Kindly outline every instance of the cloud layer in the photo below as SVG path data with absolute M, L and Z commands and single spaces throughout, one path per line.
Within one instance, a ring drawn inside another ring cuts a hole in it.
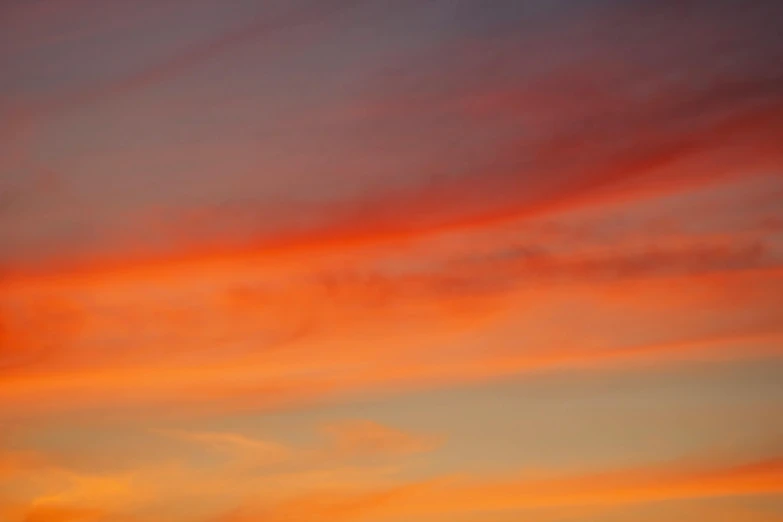
M 720 520 L 766 522 L 782 518 L 779 408 L 783 333 L 783 77 L 783 8 L 776 2 L 728 0 L 564 0 L 256 1 L 159 0 L 0 2 L 0 321 L 0 519 L 12 522 L 348 522 L 535 522 Z

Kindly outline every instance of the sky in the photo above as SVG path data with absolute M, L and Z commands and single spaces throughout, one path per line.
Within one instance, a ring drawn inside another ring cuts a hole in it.
M 768 522 L 783 520 L 783 21 L 783 2 L 747 0 L 0 0 L 0 521 L 17 522 Z

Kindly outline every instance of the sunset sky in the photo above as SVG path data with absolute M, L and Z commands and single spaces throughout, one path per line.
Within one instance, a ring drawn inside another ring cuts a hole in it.
M 0 522 L 777 522 L 783 518 L 783 1 L 744 0 L 0 0 Z

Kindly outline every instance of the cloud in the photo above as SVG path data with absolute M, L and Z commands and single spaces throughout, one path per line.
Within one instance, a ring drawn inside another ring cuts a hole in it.
M 43 506 L 33 507 L 24 517 L 23 522 L 92 522 L 106 519 L 106 513 L 99 510 L 75 507 L 71 507 L 67 506 Z
M 302 522 L 331 521 L 340 522 L 366 519 L 366 517 L 383 511 L 384 506 L 393 506 L 396 501 L 420 489 L 420 484 L 407 484 L 383 490 L 370 492 L 362 494 L 348 494 L 336 492 L 330 492 L 325 494 L 315 493 L 299 497 L 269 508 L 258 511 L 251 509 L 239 509 L 229 514 L 217 517 L 213 522 L 248 522 L 260 519 L 270 522 L 282 522 L 286 520 L 301 520 Z
M 577 508 L 581 510 L 597 506 L 617 506 L 650 503 L 673 499 L 691 499 L 753 495 L 773 495 L 781 492 L 781 467 L 771 461 L 760 465 L 763 470 L 723 468 L 692 470 L 678 466 L 631 469 L 556 478 L 505 479 L 445 477 L 378 490 L 343 494 L 313 494 L 279 504 L 271 508 L 238 510 L 215 520 L 221 522 L 243 522 L 259 518 L 274 521 L 294 516 L 303 521 L 348 521 L 364 519 L 369 516 L 430 517 L 436 515 L 472 513 L 488 513 L 508 510 Z
M 164 432 L 158 433 L 194 443 L 192 458 L 176 462 L 140 461 L 131 472 L 77 473 L 62 467 L 39 469 L 36 474 L 19 474 L 13 479 L 34 489 L 21 489 L 32 497 L 8 497 L 6 505 L 14 505 L 11 521 L 42 520 L 132 520 L 138 522 L 156 520 L 163 512 L 173 520 L 190 520 L 195 512 L 220 522 L 257 520 L 346 521 L 393 517 L 428 517 L 513 510 L 541 510 L 541 516 L 564 509 L 574 512 L 605 506 L 643 505 L 667 500 L 723 498 L 779 494 L 783 483 L 781 460 L 775 454 L 755 461 L 731 461 L 710 454 L 707 459 L 651 464 L 625 468 L 595 468 L 585 471 L 533 471 L 521 469 L 512 473 L 489 474 L 443 474 L 437 471 L 411 476 L 405 472 L 412 453 L 424 448 L 410 442 L 426 440 L 419 436 L 368 421 L 348 421 L 327 427 L 326 434 L 340 433 L 325 446 L 317 444 L 297 450 L 307 459 L 295 458 L 280 466 L 235 466 L 233 460 L 254 459 L 260 447 L 267 448 L 269 443 L 240 433 Z M 400 461 L 398 466 L 389 469 L 372 462 L 353 467 L 350 463 L 367 452 Z M 201 452 L 216 450 L 232 453 L 232 460 L 206 466 Z
M 155 434 L 186 443 L 177 456 L 165 461 L 155 458 L 137 458 L 130 469 L 119 471 L 108 469 L 101 472 L 76 471 L 64 465 L 32 466 L 19 462 L 18 452 L 0 452 L 0 461 L 15 464 L 0 475 L 0 480 L 21 486 L 9 490 L 2 504 L 9 506 L 10 521 L 47 520 L 130 520 L 142 522 L 165 514 L 175 520 L 190 520 L 197 509 L 204 516 L 217 506 L 238 505 L 262 492 L 265 502 L 284 502 L 292 498 L 297 506 L 302 494 L 330 501 L 318 491 L 322 489 L 350 490 L 356 487 L 385 487 L 407 464 L 405 457 L 434 449 L 432 439 L 367 420 L 356 420 L 327 426 L 323 438 L 301 446 L 256 438 L 243 433 L 175 430 L 153 430 Z M 340 507 L 340 513 L 358 510 L 366 501 Z M 216 461 L 206 458 L 214 453 L 227 457 Z M 54 455 L 47 455 L 47 461 L 56 460 Z
M 177 404 L 190 407 L 284 408 L 313 401 L 334 400 L 366 391 L 405 391 L 430 386 L 447 386 L 532 372 L 603 368 L 778 356 L 781 259 L 775 230 L 744 217 L 745 198 L 726 208 L 698 192 L 681 196 L 666 228 L 653 227 L 660 212 L 632 206 L 565 216 L 560 220 L 493 226 L 438 237 L 438 241 L 411 242 L 400 248 L 333 248 L 314 258 L 308 250 L 241 255 L 156 266 L 141 265 L 128 271 L 90 271 L 77 275 L 9 277 L 4 284 L 0 358 L 3 380 L 0 401 L 10 411 L 42 412 L 60 409 Z M 546 333 L 562 330 L 555 319 L 576 300 L 589 304 L 593 324 L 554 339 Z M 777 185 L 764 182 L 747 197 L 764 217 L 767 207 L 753 193 L 772 194 Z M 650 339 L 650 325 L 667 323 L 673 333 Z M 607 318 L 621 312 L 626 319 L 624 330 L 608 325 Z M 526 325 L 523 332 L 501 335 L 510 321 Z M 732 225 L 710 221 L 715 214 Z M 469 347 L 480 344 L 490 348 L 474 351 Z M 727 194 L 740 185 L 725 185 Z
M 376 392 L 402 392 L 542 372 L 626 368 L 630 365 L 669 364 L 698 361 L 721 361 L 737 359 L 780 357 L 783 346 L 779 329 L 739 335 L 599 350 L 593 349 L 541 349 L 530 352 L 515 346 L 472 355 L 455 357 L 447 352 L 440 357 L 424 361 L 410 354 L 392 359 L 395 352 L 384 350 L 372 355 L 359 352 L 330 354 L 328 348 L 322 346 L 319 359 L 307 363 L 303 354 L 293 356 L 272 368 L 265 364 L 263 355 L 255 360 L 187 367 L 164 367 L 159 364 L 134 368 L 83 369 L 64 372 L 21 373 L 5 377 L 0 400 L 6 413 L 32 415 L 61 410 L 106 408 L 132 408 L 157 405 L 209 411 L 211 407 L 268 410 L 328 400 L 332 401 L 359 393 Z
M 10 36 L 0 59 L 12 72 L 0 100 L 0 170 L 23 175 L 0 190 L 0 419 L 40 446 L 74 445 L 68 452 L 100 453 L 103 467 L 113 445 L 83 426 L 108 423 L 135 444 L 134 430 L 185 417 L 193 428 L 162 430 L 136 446 L 117 472 L 23 450 L 0 452 L 0 517 L 16 522 L 189 520 L 270 521 L 411 520 L 498 511 L 567 509 L 575 517 L 622 505 L 781 494 L 781 465 L 776 457 L 748 465 L 703 467 L 681 463 L 551 474 L 449 475 L 442 466 L 477 466 L 441 450 L 447 437 L 366 420 L 325 420 L 321 406 L 356 408 L 356 399 L 516 378 L 654 372 L 670 366 L 696 365 L 712 379 L 743 377 L 783 358 L 783 253 L 779 204 L 783 166 L 783 77 L 771 64 L 783 62 L 779 33 L 781 7 L 769 2 L 511 2 L 406 2 L 404 12 L 348 0 L 286 4 L 240 21 L 252 2 L 228 8 L 212 0 L 139 6 L 72 1 L 3 4 Z M 218 420 L 247 409 L 262 426 L 281 426 L 289 438 L 239 431 Z M 314 440 L 299 443 L 288 425 L 316 415 Z M 756 418 L 770 407 L 769 397 L 755 397 L 741 418 Z M 656 451 L 704 428 L 695 421 L 677 437 L 648 446 Z M 769 437 L 761 423 L 741 434 Z M 23 178 L 57 172 L 40 183 Z M 715 399 L 699 388 L 698 402 Z
M 428 498 L 414 501 L 414 505 L 423 511 L 461 512 L 468 510 L 490 510 L 532 507 L 642 503 L 662 500 L 757 494 L 775 494 L 781 491 L 781 467 L 770 462 L 771 466 L 762 466 L 763 470 L 747 470 L 735 473 L 725 469 L 690 470 L 658 468 L 629 470 L 561 479 L 534 481 L 511 481 L 448 487 Z
M 433 451 L 442 442 L 440 438 L 429 436 L 417 436 L 367 420 L 355 420 L 331 424 L 323 427 L 323 431 L 330 439 L 334 449 L 337 453 L 349 456 L 362 456 L 385 455 L 398 456 Z
M 367 68 L 357 93 L 349 99 L 324 100 L 324 105 L 336 105 L 334 112 L 355 114 L 334 124 L 350 136 L 352 147 L 337 145 L 338 164 L 348 165 L 359 151 L 372 157 L 428 158 L 422 163 L 413 159 L 394 170 L 395 176 L 363 174 L 342 197 L 298 197 L 304 186 L 273 202 L 265 194 L 241 189 L 234 198 L 256 202 L 258 218 L 236 217 L 231 205 L 206 205 L 199 209 L 170 208 L 168 223 L 154 232 L 166 238 L 164 251 L 115 242 L 118 230 L 109 231 L 88 256 L 131 259 L 131 250 L 150 258 L 208 257 L 269 250 L 328 251 L 340 247 L 431 238 L 443 232 L 560 213 L 613 200 L 629 200 L 712 183 L 720 176 L 745 177 L 761 171 L 778 171 L 783 163 L 779 148 L 782 77 L 765 66 L 783 53 L 776 40 L 765 37 L 780 9 L 728 3 L 716 10 L 698 2 L 690 7 L 705 21 L 697 35 L 683 18 L 672 15 L 648 16 L 649 6 L 580 9 L 567 2 L 556 17 L 505 5 L 495 9 L 532 28 L 529 33 L 478 38 L 467 28 L 417 59 L 409 53 L 393 54 L 399 65 Z M 171 60 L 128 80 L 128 89 L 169 76 L 263 33 L 263 20 Z M 310 4 L 290 15 L 297 24 L 300 17 L 331 20 L 333 13 L 349 8 L 340 3 Z M 210 222 L 230 223 L 212 230 L 202 227 L 183 242 L 183 221 L 205 209 Z M 474 146 L 469 159 L 439 144 L 456 140 L 461 151 Z M 181 144 L 162 144 L 178 156 L 198 155 L 198 150 L 182 150 Z M 485 108 L 479 116 L 459 108 L 477 104 Z M 224 165 L 234 149 L 224 149 L 215 164 Z M 615 41 L 626 41 L 627 54 L 619 53 Z M 480 18 L 489 23 L 497 14 L 483 12 Z M 109 96 L 100 85 L 92 96 Z M 415 144 L 399 138 L 402 128 Z M 54 255 L 51 264 L 68 264 Z M 112 163 L 129 161 L 122 153 Z M 131 154 L 147 157 L 149 149 Z M 420 150 L 425 140 L 433 150 Z M 112 84 L 107 92 L 125 88 Z M 450 12 L 444 4 L 432 8 Z
M 112 517 L 112 512 L 132 506 L 135 499 L 132 482 L 129 475 L 92 474 L 75 471 L 66 465 L 55 455 L 43 452 L 0 449 L 0 484 L 3 491 L 0 497 L 0 513 L 5 520 L 24 522 L 85 522 L 102 521 Z
M 21 473 L 32 473 L 50 468 L 52 464 L 43 456 L 38 453 L 30 451 L 12 451 L 5 449 L 0 450 L 0 481 L 4 481 L 14 477 Z
M 779 168 L 782 160 L 774 145 L 780 135 L 781 77 L 760 67 L 746 72 L 711 70 L 712 56 L 686 79 L 677 77 L 678 68 L 695 64 L 652 64 L 653 73 L 639 76 L 625 57 L 615 56 L 599 36 L 590 31 L 591 40 L 584 42 L 592 62 L 580 68 L 570 59 L 550 67 L 534 53 L 509 53 L 497 62 L 487 48 L 466 57 L 459 45 L 437 53 L 439 68 L 412 64 L 402 72 L 383 79 L 382 99 L 367 110 L 368 130 L 387 118 L 410 119 L 413 114 L 438 112 L 443 106 L 458 107 L 471 100 L 495 96 L 499 88 L 509 101 L 498 107 L 493 116 L 502 117 L 508 113 L 507 103 L 515 104 L 520 126 L 538 124 L 537 118 L 547 120 L 534 132 L 521 132 L 511 138 L 499 132 L 493 149 L 482 151 L 487 163 L 460 173 L 442 169 L 423 173 L 423 182 L 396 191 L 381 189 L 352 201 L 344 201 L 322 209 L 323 222 L 300 235 L 299 242 L 336 240 L 364 242 L 458 229 L 497 220 L 526 218 L 620 197 L 639 197 L 639 192 L 675 190 L 683 186 L 707 183 L 719 175 L 744 176 L 759 168 Z M 645 31 L 645 38 L 629 42 L 640 55 L 651 46 L 662 47 L 676 59 L 682 58 L 660 39 Z M 447 118 L 444 132 L 473 136 L 475 121 L 466 116 L 457 122 Z M 676 17 L 661 17 L 645 22 L 660 31 L 659 22 L 686 39 L 688 31 Z M 531 47 L 544 48 L 546 43 L 575 52 L 573 44 L 586 34 L 567 35 L 558 46 L 559 33 Z M 626 24 L 597 23 L 607 35 L 625 34 Z M 530 66 L 511 81 L 494 75 L 506 67 L 514 72 L 523 66 Z M 720 36 L 709 30 L 717 49 L 698 52 L 723 54 Z M 516 50 L 526 43 L 524 38 L 498 44 Z M 598 98 L 572 92 L 591 85 Z M 715 21 L 710 13 L 703 14 L 730 34 L 726 19 Z M 620 9 L 620 19 L 639 14 Z M 438 140 L 440 130 L 425 129 Z M 433 55 L 427 55 L 426 64 L 435 62 Z M 281 240 L 297 241 L 281 233 Z M 377 106 L 389 108 L 378 115 Z M 639 188 L 634 180 L 647 180 Z M 646 27 L 638 18 L 635 25 Z
M 102 100 L 154 85 L 176 76 L 184 71 L 208 61 L 244 44 L 302 26 L 307 26 L 322 22 L 337 14 L 358 4 L 352 0 L 336 0 L 327 2 L 307 3 L 303 6 L 273 17 L 266 10 L 241 28 L 227 32 L 207 42 L 199 43 L 184 51 L 163 59 L 157 63 L 113 81 L 55 98 L 35 107 L 36 114 L 46 117 L 64 110 L 70 110 Z M 110 17 L 102 23 L 110 23 L 117 18 Z
M 283 463 L 297 457 L 297 450 L 281 443 L 256 439 L 235 433 L 213 432 L 197 432 L 158 430 L 158 433 L 176 438 L 186 442 L 193 443 L 227 455 L 232 460 L 239 462 L 244 466 L 265 466 Z
M 0 402 L 7 412 L 37 414 L 60 409 L 179 405 L 188 408 L 287 408 L 305 403 L 336 400 L 364 392 L 397 392 L 547 371 L 571 371 L 779 356 L 781 252 L 776 232 L 760 221 L 772 207 L 777 184 L 768 179 L 739 196 L 735 194 L 744 184 L 727 184 L 719 192 L 696 192 L 642 206 L 631 205 L 562 215 L 560 219 L 487 226 L 388 248 L 336 246 L 317 255 L 306 249 L 196 259 L 155 266 L 142 264 L 123 270 L 7 278 L 3 284 L 0 348 Z M 587 308 L 570 321 L 568 335 L 560 326 L 576 301 Z M 666 227 L 657 226 L 661 206 L 668 212 Z M 620 329 L 610 318 L 619 314 L 626 318 Z
M 407 432 L 366 419 L 355 419 L 325 424 L 318 429 L 323 439 L 311 445 L 296 446 L 286 443 L 260 439 L 237 433 L 225 432 L 199 432 L 156 430 L 159 434 L 195 444 L 199 447 L 224 454 L 228 457 L 227 464 L 258 470 L 268 469 L 277 470 L 292 468 L 300 470 L 307 469 L 311 472 L 340 465 L 340 463 L 361 462 L 367 459 L 382 459 L 397 458 L 434 451 L 442 444 L 444 438 Z

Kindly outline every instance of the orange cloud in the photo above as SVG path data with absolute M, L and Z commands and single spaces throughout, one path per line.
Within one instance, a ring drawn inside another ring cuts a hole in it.
M 24 517 L 23 522 L 93 522 L 102 520 L 106 520 L 106 513 L 99 510 L 75 507 L 71 507 L 67 506 L 41 506 L 32 508 Z
M 216 465 L 205 465 L 198 450 L 193 459 L 174 464 L 139 462 L 131 472 L 94 474 L 76 473 L 60 466 L 38 470 L 38 474 L 15 475 L 20 484 L 33 484 L 36 490 L 32 499 L 8 499 L 10 522 L 20 521 L 157 520 L 156 509 L 166 503 L 184 504 L 172 511 L 171 520 L 191 520 L 196 512 L 202 516 L 223 505 L 218 521 L 282 520 L 321 521 L 385 520 L 391 517 L 426 519 L 449 515 L 518 510 L 540 510 L 544 521 L 549 512 L 565 509 L 579 511 L 604 506 L 642 505 L 666 500 L 723 498 L 780 494 L 783 490 L 783 461 L 776 457 L 735 464 L 723 464 L 713 458 L 700 465 L 685 462 L 637 467 L 564 473 L 520 471 L 511 475 L 435 475 L 403 479 L 400 474 L 411 451 L 429 450 L 432 440 L 367 421 L 353 421 L 327 427 L 327 433 L 339 433 L 326 447 L 295 448 L 295 458 L 279 466 L 235 466 L 235 461 L 252 460 L 270 447 L 268 442 L 235 433 L 160 432 L 196 443 L 195 450 L 225 449 L 233 455 L 232 460 Z M 399 465 L 388 470 L 376 465 L 350 466 L 351 461 L 367 452 L 400 461 Z
M 361 456 L 382 454 L 387 455 L 403 455 L 430 451 L 436 448 L 441 442 L 440 437 L 430 437 L 414 436 L 408 433 L 365 420 L 359 421 L 346 421 L 325 426 L 322 430 L 329 436 L 336 452 L 340 454 Z
M 26 451 L 6 451 L 0 451 L 0 483 L 13 478 L 21 473 L 32 473 L 49 468 L 51 464 L 42 456 L 34 452 Z
M 395 191 L 385 191 L 360 197 L 355 200 L 315 204 L 299 210 L 316 217 L 309 225 L 287 226 L 284 215 L 277 230 L 253 233 L 248 238 L 228 243 L 207 237 L 196 237 L 182 243 L 176 223 L 168 223 L 175 229 L 162 231 L 174 246 L 165 253 L 138 254 L 135 259 L 122 251 L 102 253 L 91 260 L 50 258 L 43 266 L 43 272 L 85 273 L 112 272 L 130 273 L 167 266 L 229 264 L 239 259 L 251 260 L 314 255 L 319 253 L 430 238 L 446 233 L 481 229 L 544 215 L 555 215 L 592 205 L 625 202 L 714 184 L 716 180 L 744 178 L 763 170 L 778 170 L 783 163 L 783 157 L 774 145 L 783 131 L 777 125 L 781 111 L 781 100 L 769 95 L 770 85 L 746 85 L 747 92 L 705 94 L 706 105 L 722 116 L 700 128 L 666 133 L 668 122 L 661 115 L 650 116 L 661 129 L 654 131 L 639 131 L 639 142 L 604 150 L 602 146 L 573 155 L 564 152 L 569 141 L 580 141 L 581 131 L 554 138 L 535 151 L 536 164 L 522 168 L 517 157 L 502 162 L 500 167 L 451 178 L 448 184 L 431 184 Z M 739 107 L 733 113 L 716 102 L 732 96 Z M 743 95 L 759 100 L 759 106 L 744 107 Z M 536 179 L 554 180 L 550 182 L 536 182 L 527 170 L 538 172 Z M 645 117 L 631 126 L 645 128 Z M 615 127 L 626 128 L 627 122 L 617 121 Z M 609 130 L 606 142 L 613 142 Z
M 246 522 L 261 517 L 265 520 L 286 520 L 293 515 L 304 522 L 331 521 L 343 522 L 396 516 L 423 519 L 439 515 L 494 512 L 512 510 L 581 508 L 642 504 L 675 499 L 691 499 L 753 495 L 773 495 L 783 492 L 783 468 L 774 461 L 761 464 L 762 470 L 725 468 L 694 470 L 673 467 L 633 469 L 561 478 L 480 480 L 455 477 L 445 477 L 372 491 L 338 492 L 308 495 L 261 510 L 240 510 L 215 520 L 222 522 Z M 546 511 L 540 516 L 546 520 Z
M 551 370 L 622 367 L 632 364 L 781 356 L 780 272 L 775 255 L 741 241 L 742 234 L 658 236 L 652 240 L 579 245 L 564 252 L 517 249 L 488 230 L 433 248 L 423 245 L 395 252 L 381 250 L 310 261 L 305 256 L 292 266 L 274 262 L 258 267 L 241 258 L 230 264 L 142 272 L 135 278 L 90 276 L 82 279 L 17 281 L 7 286 L 0 342 L 0 403 L 9 413 L 117 405 L 170 404 L 277 407 L 375 390 L 406 390 Z M 691 330 L 647 341 L 621 339 L 614 328 L 574 328 L 572 336 L 554 336 L 556 309 L 577 298 L 590 304 L 591 314 L 624 314 L 628 324 L 673 323 Z M 518 341 L 496 335 L 513 314 L 528 310 L 513 322 L 525 321 L 525 335 Z M 726 325 L 720 318 L 741 310 L 756 312 Z M 470 349 L 477 342 L 486 348 Z
M 256 520 L 260 517 L 269 522 L 282 522 L 288 520 L 300 520 L 304 522 L 342 522 L 356 520 L 364 520 L 383 511 L 384 507 L 394 506 L 395 502 L 420 489 L 420 484 L 411 484 L 360 494 L 350 494 L 335 492 L 310 494 L 286 501 L 280 504 L 258 512 L 252 509 L 239 509 L 234 512 L 217 518 L 214 522 L 250 522 Z
M 314 444 L 302 446 L 251 437 L 242 434 L 227 432 L 199 432 L 156 430 L 160 434 L 195 444 L 197 448 L 208 449 L 228 456 L 227 465 L 236 466 L 240 469 L 265 469 L 284 470 L 291 467 L 317 475 L 317 472 L 344 463 L 364 462 L 368 458 L 376 463 L 380 460 L 405 457 L 409 455 L 434 451 L 442 444 L 444 438 L 404 431 L 369 420 L 364 419 L 333 422 L 320 427 L 319 431 L 324 439 Z
M 197 366 L 167 367 L 163 365 L 56 372 L 22 373 L 5 377 L 0 395 L 0 402 L 6 412 L 31 413 L 63 409 L 162 404 L 209 408 L 213 404 L 229 407 L 275 408 L 350 395 L 364 391 L 402 391 L 433 386 L 442 386 L 534 372 L 572 369 L 625 367 L 629 364 L 648 363 L 662 364 L 692 360 L 710 361 L 754 357 L 780 357 L 783 353 L 783 338 L 779 331 L 600 350 L 543 350 L 533 354 L 515 350 L 495 350 L 482 355 L 454 357 L 447 355 L 431 361 L 421 360 L 411 355 L 395 359 L 393 351 L 382 351 L 375 355 L 364 356 L 358 351 L 339 354 L 330 365 L 330 350 L 324 345 L 322 357 L 308 362 L 303 353 L 271 366 L 265 363 L 263 357 Z
M 264 501 L 274 503 L 324 488 L 382 487 L 391 480 L 393 475 L 405 467 L 405 462 L 395 462 L 413 452 L 430 451 L 430 439 L 369 421 L 352 421 L 328 426 L 327 432 L 334 435 L 308 445 L 300 446 L 265 440 L 234 432 L 197 432 L 177 430 L 156 430 L 157 434 L 187 442 L 184 453 L 187 457 L 164 462 L 142 459 L 125 471 L 84 472 L 60 465 L 15 467 L 0 479 L 16 484 L 0 502 L 0 514 L 7 513 L 9 521 L 47 520 L 136 520 L 143 522 L 164 503 L 177 504 L 163 509 L 177 520 L 191 520 L 195 509 L 208 513 L 211 505 L 238 504 L 263 492 Z M 214 451 L 227 455 L 228 459 L 216 461 L 203 458 Z M 0 461 L 15 461 L 15 453 L 0 453 Z M 365 461 L 365 457 L 376 457 L 382 460 Z
M 443 502 L 448 498 L 467 498 L 466 504 L 483 505 L 483 509 L 498 509 L 554 505 L 582 505 L 640 503 L 666 499 L 712 497 L 757 494 L 775 494 L 783 491 L 783 470 L 777 458 L 750 466 L 692 470 L 673 468 L 653 468 L 612 472 L 584 477 L 535 481 L 502 482 L 489 485 L 457 486 L 451 493 L 463 491 L 465 495 L 444 495 Z M 439 508 L 459 512 L 461 507 L 455 505 Z
M 184 441 L 197 444 L 227 455 L 244 466 L 267 466 L 286 462 L 296 457 L 298 452 L 293 448 L 281 443 L 256 439 L 239 434 L 218 432 L 192 432 L 159 430 L 161 434 L 171 436 Z
M 698 401 L 720 401 L 739 377 L 783 358 L 783 270 L 778 203 L 783 162 L 783 77 L 769 66 L 780 55 L 770 6 L 744 10 L 728 2 L 684 18 L 666 2 L 652 12 L 643 6 L 572 10 L 564 4 L 532 11 L 509 1 L 487 9 L 416 1 L 404 15 L 354 0 L 307 1 L 275 18 L 252 18 L 244 25 L 239 11 L 200 1 L 192 21 L 169 26 L 188 2 L 140 8 L 85 1 L 85 24 L 67 24 L 80 0 L 5 6 L 10 45 L 0 55 L 14 77 L 0 103 L 0 171 L 56 174 L 74 190 L 48 208 L 54 183 L 0 187 L 0 399 L 0 422 L 35 447 L 60 448 L 68 458 L 11 450 L 0 452 L 0 518 L 14 522 L 257 521 L 425 520 L 513 510 L 559 511 L 592 519 L 605 508 L 681 499 L 719 499 L 783 494 L 780 459 L 737 466 L 694 467 L 683 464 L 538 475 L 452 476 L 417 464 L 478 467 L 440 449 L 444 438 L 362 420 L 326 422 L 318 405 L 343 401 L 349 410 L 363 394 L 393 394 L 550 372 L 655 371 L 659 366 L 754 360 L 728 372 L 726 386 L 699 392 Z M 230 431 L 228 416 L 247 407 L 264 427 L 318 416 L 319 438 L 306 443 Z M 266 75 L 249 51 L 218 64 L 221 74 L 200 76 L 194 69 L 260 38 L 278 54 Z M 116 54 L 102 55 L 101 35 L 156 18 L 147 39 L 130 34 Z M 241 27 L 167 57 L 169 50 L 212 25 Z M 766 396 L 725 410 L 739 419 L 758 418 L 776 397 Z M 290 43 L 280 30 L 293 27 L 298 44 L 333 35 L 334 40 L 286 55 Z M 151 430 L 165 415 L 202 423 L 187 429 Z M 750 446 L 771 435 L 760 422 L 741 432 Z M 258 153 L 258 136 L 268 131 L 285 137 L 263 144 L 280 158 Z M 135 449 L 116 457 L 104 428 Z M 684 435 L 637 450 L 657 452 L 684 442 Z M 704 434 L 702 409 L 692 425 L 674 428 Z M 384 36 L 361 46 L 371 25 Z M 109 189 L 105 178 L 124 177 L 120 190 Z M 161 60 L 129 72 L 150 53 Z M 720 192 L 733 202 L 731 212 L 720 206 Z M 544 220 L 564 233 L 546 234 Z M 68 227 L 92 229 L 71 237 Z M 140 184 L 122 176 L 140 172 Z M 205 181 L 214 168 L 221 181 Z

